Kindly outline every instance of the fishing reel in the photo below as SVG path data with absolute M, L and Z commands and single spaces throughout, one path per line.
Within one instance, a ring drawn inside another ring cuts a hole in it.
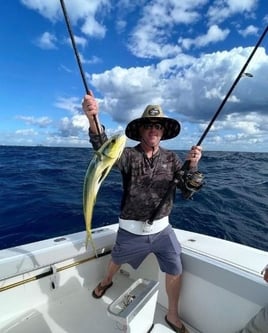
M 187 171 L 182 171 L 182 172 L 179 177 L 179 180 L 180 186 L 182 190 L 182 194 L 184 199 L 191 199 L 195 192 L 199 191 L 204 184 L 204 176 L 201 172 L 197 171 L 193 172 Z

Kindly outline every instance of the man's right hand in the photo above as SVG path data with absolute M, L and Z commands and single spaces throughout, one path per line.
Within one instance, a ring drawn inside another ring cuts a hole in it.
M 86 94 L 84 97 L 82 104 L 83 109 L 85 113 L 89 120 L 94 116 L 96 116 L 98 113 L 98 104 L 92 92 L 90 90 L 90 94 Z
M 100 132 L 102 132 L 102 127 L 100 123 L 98 118 L 98 114 L 99 110 L 98 103 L 95 98 L 92 92 L 90 90 L 90 93 L 85 95 L 83 100 L 82 105 L 83 110 L 89 121 L 90 128 L 93 133 L 98 134 L 98 129 L 99 127 Z

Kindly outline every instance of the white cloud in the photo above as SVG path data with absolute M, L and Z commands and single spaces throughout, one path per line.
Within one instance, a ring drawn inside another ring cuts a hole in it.
M 210 22 L 215 22 L 220 23 L 227 19 L 236 14 L 242 14 L 246 15 L 251 16 L 258 3 L 258 0 L 242 0 L 244 1 L 238 0 L 217 0 L 213 2 L 208 11 L 208 15 Z
M 127 22 L 124 20 L 121 19 L 117 20 L 116 24 L 116 28 L 118 33 L 122 33 L 125 29 L 127 25 Z
M 210 26 L 206 34 L 202 35 L 200 35 L 197 37 L 192 39 L 188 38 L 180 38 L 179 41 L 182 44 L 183 48 L 188 49 L 193 46 L 196 47 L 203 47 L 209 44 L 214 43 L 221 41 L 223 41 L 228 35 L 230 31 L 229 29 L 223 29 L 225 30 L 220 29 L 217 25 L 213 25 L 211 26 Z
M 74 36 L 75 44 L 78 45 L 79 45 L 84 48 L 87 44 L 87 39 L 83 37 L 79 36 Z M 68 40 L 71 46 L 71 39 L 69 38 Z
M 225 126 L 230 126 L 228 127 L 236 130 L 238 130 L 237 129 L 248 135 L 258 135 L 265 132 L 267 130 L 268 124 L 264 127 L 263 125 L 268 123 L 268 116 L 259 114 L 256 112 L 249 112 L 248 114 L 242 115 L 244 114 L 234 113 L 226 116 Z
M 59 66 L 59 69 L 64 71 L 68 73 L 72 73 L 72 70 L 66 66 L 62 64 Z
M 87 18 L 86 18 L 85 22 L 83 25 L 81 29 L 83 33 L 87 34 L 86 35 L 102 38 L 105 36 L 106 32 L 106 28 L 102 25 L 97 22 L 93 17 L 89 17 Z
M 162 98 L 159 97 L 161 94 L 158 87 L 157 80 L 158 80 L 157 71 L 155 71 L 154 67 L 141 67 L 125 69 L 118 66 L 109 71 L 105 71 L 104 73 L 92 75 L 92 82 L 99 90 L 103 92 L 105 97 L 101 102 L 101 109 L 112 114 L 116 121 L 125 122 L 134 117 L 139 115 L 140 111 L 140 106 L 151 101 L 158 103 L 162 102 Z M 121 113 L 119 110 L 120 107 Z
M 81 139 L 81 137 L 86 137 L 86 134 L 88 130 L 88 121 L 85 115 L 75 115 L 71 117 L 72 118 L 66 117 L 62 118 L 59 123 L 57 134 L 57 136 L 62 137 L 72 137 L 72 138 L 76 137 L 77 139 Z
M 18 129 L 20 130 L 16 130 L 15 133 L 16 135 L 26 137 L 30 137 L 35 136 L 39 133 L 36 130 L 32 129 Z
M 66 0 L 65 5 L 67 14 L 70 20 L 71 26 L 75 25 L 79 20 L 83 20 L 84 22 L 81 29 L 84 34 L 96 37 L 101 38 L 105 37 L 106 29 L 104 25 L 97 21 L 96 16 L 102 16 L 110 7 L 110 0 L 78 0 L 74 1 L 70 0 Z M 59 1 L 35 0 L 21 0 L 22 3 L 30 9 L 37 11 L 41 15 L 45 17 L 53 22 L 64 19 L 63 12 Z
M 81 54 L 79 54 L 80 59 L 81 63 L 86 64 L 97 64 L 102 62 L 102 61 L 99 57 L 95 56 L 90 57 L 92 58 L 87 59 Z
M 257 35 L 259 30 L 258 28 L 252 25 L 250 25 L 244 29 L 239 29 L 238 32 L 244 37 L 246 37 L 250 35 Z
M 77 128 L 81 129 L 86 132 L 88 131 L 88 129 L 89 125 L 88 120 L 85 115 L 76 115 L 72 117 L 72 123 L 75 128 Z
M 57 48 L 56 44 L 57 40 L 56 36 L 48 32 L 44 32 L 35 42 L 37 46 L 43 49 L 55 49 Z
M 59 3 L 60 2 L 52 1 L 45 1 L 39 0 L 41 1 L 31 0 L 21 0 L 21 3 L 26 6 L 30 9 L 36 10 L 40 14 L 45 17 L 53 21 L 55 21 L 58 15 Z
M 179 53 L 181 50 L 178 45 L 168 42 L 170 36 L 173 32 L 174 27 L 177 25 L 185 25 L 196 22 L 200 18 L 199 7 L 205 3 L 205 0 L 180 1 L 162 0 L 148 2 L 144 7 L 142 16 L 137 23 L 130 40 L 129 49 L 137 56 L 147 58 L 161 58 L 173 56 Z
M 67 97 L 69 98 L 63 97 L 59 97 L 55 103 L 54 102 L 54 106 L 55 106 L 58 108 L 69 111 L 73 114 L 81 113 L 82 109 L 81 104 L 81 99 L 80 101 L 78 97 Z
M 248 57 L 253 48 L 235 48 L 231 50 L 202 55 L 198 58 L 179 55 L 175 58 L 161 61 L 157 66 L 122 68 L 118 66 L 101 74 L 95 74 L 91 76 L 91 83 L 105 96 L 102 107 L 105 111 L 110 112 L 116 121 L 126 122 L 144 108 L 145 104 L 153 103 L 161 103 L 167 109 L 183 115 L 194 121 L 207 120 L 218 106 L 227 93 Z M 225 113 L 234 113 L 234 108 L 242 112 L 255 111 L 262 113 L 266 112 L 265 95 L 266 79 L 268 75 L 267 56 L 262 48 L 258 52 L 247 71 L 254 73 L 254 78 L 242 78 L 225 107 Z
M 118 66 L 101 74 L 95 74 L 91 76 L 91 84 L 103 93 L 103 98 L 100 102 L 100 111 L 109 114 L 113 120 L 120 123 L 124 126 L 129 121 L 140 116 L 146 105 L 152 103 L 161 104 L 166 115 L 180 119 L 185 124 L 190 121 L 191 129 L 194 124 L 199 125 L 199 129 L 196 133 L 190 132 L 183 132 L 184 139 L 180 139 L 180 144 L 190 141 L 191 137 L 201 135 L 223 100 L 252 50 L 252 48 L 245 48 L 239 47 L 231 50 L 202 55 L 196 58 L 181 54 L 173 58 L 161 61 L 155 66 L 124 68 Z M 251 142 L 264 141 L 268 131 L 264 124 L 268 124 L 266 115 L 268 103 L 266 89 L 266 78 L 268 74 L 268 57 L 264 49 L 260 48 L 249 67 L 247 71 L 251 72 L 255 75 L 251 78 L 245 77 L 241 78 L 222 110 L 220 116 L 213 125 L 207 142 L 212 145 L 214 140 L 219 141 L 218 133 L 227 131 L 226 136 L 234 135 L 238 145 L 239 141 L 246 147 L 246 139 Z
M 48 117 L 45 116 L 41 117 L 37 117 L 27 116 L 19 115 L 15 117 L 17 118 L 16 119 L 24 121 L 27 125 L 33 125 L 37 126 L 41 128 L 45 128 L 46 127 L 52 123 L 52 120 Z

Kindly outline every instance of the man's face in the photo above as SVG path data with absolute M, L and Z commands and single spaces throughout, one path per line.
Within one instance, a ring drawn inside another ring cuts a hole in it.
M 162 124 L 159 122 L 155 122 L 157 121 L 153 122 L 150 122 L 146 123 L 141 126 L 140 131 L 141 136 L 145 141 L 148 145 L 154 146 L 158 146 L 160 141 L 162 137 L 164 132 L 164 128 Z

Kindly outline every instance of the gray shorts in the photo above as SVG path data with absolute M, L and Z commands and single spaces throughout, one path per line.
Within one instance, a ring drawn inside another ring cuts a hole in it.
M 112 259 L 114 263 L 119 265 L 127 263 L 131 265 L 136 270 L 149 253 L 154 253 L 158 261 L 161 271 L 173 275 L 177 275 L 182 273 L 182 267 L 180 255 L 181 253 L 181 247 L 179 242 L 172 227 L 170 225 L 162 231 L 156 234 L 148 235 L 137 235 L 119 228 L 115 244 L 112 251 Z

